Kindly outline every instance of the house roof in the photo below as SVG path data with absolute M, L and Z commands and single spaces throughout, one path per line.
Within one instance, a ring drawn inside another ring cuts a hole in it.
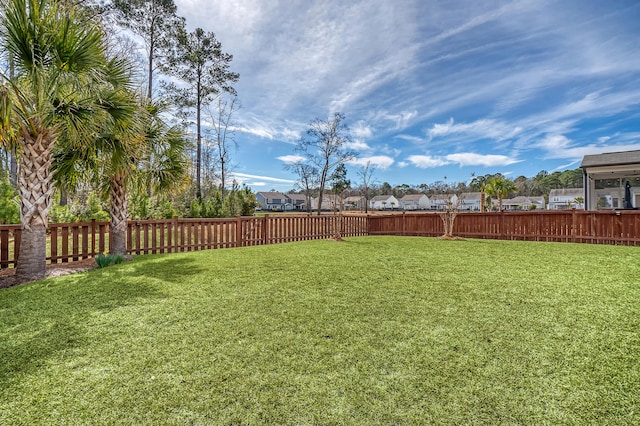
M 377 201 L 387 201 L 390 197 L 396 198 L 391 195 L 378 195 L 380 196 L 375 196 L 370 200 L 374 202 Z
M 332 194 L 328 193 L 325 193 L 323 196 L 323 202 L 326 201 L 330 200 L 333 201 L 338 200 L 338 201 L 342 200 L 341 196 L 339 195 Z M 318 200 L 319 197 L 314 197 L 314 200 Z
M 356 201 L 359 201 L 365 198 L 362 196 L 350 196 L 346 198 L 343 200 L 346 202 Z
M 435 194 L 430 197 L 430 198 L 432 201 L 437 200 L 443 200 L 447 201 L 451 200 L 454 196 L 456 194 Z
M 410 201 L 419 200 L 423 197 L 426 197 L 426 195 L 421 193 L 417 194 L 407 194 L 400 199 L 403 201 Z
M 522 196 L 518 196 L 510 199 L 503 199 L 503 205 L 514 205 L 535 204 L 544 204 L 544 197 L 540 196 L 534 196 L 530 197 Z
M 300 194 L 292 193 L 290 194 L 286 194 L 286 197 L 293 200 L 304 201 L 306 201 L 306 197 L 304 194 Z
M 640 164 L 640 150 L 635 150 L 633 151 L 617 152 L 592 155 L 585 155 L 580 166 L 582 168 L 598 166 L 609 166 L 633 164 Z
M 576 198 L 574 197 L 579 197 L 584 195 L 584 189 L 582 188 L 565 188 L 563 189 L 554 189 L 550 190 L 549 197 L 557 197 L 561 196 L 570 197 Z
M 278 192 L 259 192 L 256 194 L 260 194 L 263 198 L 268 199 L 273 199 L 275 198 L 282 199 L 286 198 L 285 194 Z
M 461 198 L 468 201 L 471 200 L 480 200 L 481 198 L 481 192 L 465 192 L 460 195 L 460 199 Z

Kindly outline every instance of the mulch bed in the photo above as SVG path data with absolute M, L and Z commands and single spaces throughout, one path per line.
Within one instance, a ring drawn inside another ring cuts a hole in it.
M 83 272 L 91 269 L 98 268 L 94 258 L 90 258 L 88 259 L 67 263 L 51 264 L 47 265 L 47 269 L 45 277 L 54 277 L 72 274 L 74 273 Z M 28 282 L 30 281 L 19 281 L 14 278 L 15 270 L 14 268 L 9 268 L 0 270 L 0 289 L 11 287 Z

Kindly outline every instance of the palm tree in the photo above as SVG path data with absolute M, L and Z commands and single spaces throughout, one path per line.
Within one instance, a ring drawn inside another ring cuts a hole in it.
M 157 101 L 146 104 L 145 112 L 142 116 L 142 129 L 145 140 L 145 148 L 142 160 L 139 164 L 138 185 L 144 188 L 149 198 L 156 192 L 164 192 L 180 186 L 187 179 L 188 165 L 188 152 L 190 148 L 186 135 L 179 126 L 169 126 L 162 118 L 162 114 L 168 111 L 168 105 Z
M 112 254 L 126 254 L 126 236 L 128 216 L 128 200 L 132 186 L 165 190 L 179 183 L 186 174 L 186 154 L 185 137 L 178 129 L 167 126 L 157 114 L 158 109 L 132 94 L 125 78 L 118 85 L 108 86 L 100 98 L 111 106 L 103 115 L 101 131 L 92 144 L 76 145 L 69 143 L 56 159 L 55 168 L 57 180 L 73 174 L 80 166 L 87 176 L 91 176 L 95 187 L 100 188 L 104 198 L 108 198 L 110 206 L 110 230 L 109 249 Z M 125 68 L 115 63 L 113 74 L 122 73 Z M 142 162 L 145 166 L 142 170 L 138 168 Z M 149 168 L 149 161 L 153 162 Z
M 19 188 L 21 207 L 22 236 L 16 275 L 17 280 L 37 279 L 44 276 L 46 265 L 46 230 L 53 189 L 51 171 L 52 151 L 62 133 L 73 139 L 87 141 L 94 130 L 90 118 L 100 106 L 94 94 L 95 83 L 101 83 L 105 76 L 105 49 L 101 29 L 91 21 L 80 19 L 73 9 L 53 0 L 5 0 L 2 21 L 4 49 L 13 57 L 16 75 L 13 79 L 3 76 L 5 81 L 0 90 L 0 130 L 6 140 L 13 131 L 20 155 Z
M 485 212 L 486 204 L 486 192 L 488 179 L 488 175 L 482 176 L 476 176 L 472 173 L 473 178 L 470 183 L 472 187 L 477 187 L 480 192 L 480 213 Z
M 507 197 L 509 193 L 516 191 L 518 189 L 515 185 L 511 180 L 507 179 L 502 176 L 494 176 L 487 181 L 485 185 L 485 192 L 491 196 L 494 196 L 498 198 L 499 206 L 499 211 L 503 212 L 502 203 L 503 198 Z

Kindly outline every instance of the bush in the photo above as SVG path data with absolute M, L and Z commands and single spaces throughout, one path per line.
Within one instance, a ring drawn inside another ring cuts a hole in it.
M 0 172 L 0 224 L 20 224 L 20 214 L 19 199 L 8 179 L 4 174 Z
M 113 264 L 121 264 L 124 260 L 124 256 L 121 254 L 114 255 L 116 254 L 103 253 L 98 255 L 95 259 L 97 266 L 101 268 L 109 266 Z

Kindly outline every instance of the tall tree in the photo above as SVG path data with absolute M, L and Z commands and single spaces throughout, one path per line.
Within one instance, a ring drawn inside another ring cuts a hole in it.
M 185 182 L 188 162 L 187 157 L 189 146 L 186 135 L 181 127 L 177 125 L 169 125 L 163 118 L 163 113 L 167 111 L 167 103 L 155 101 L 146 103 L 144 114 L 141 114 L 143 135 L 145 144 L 143 158 L 138 164 L 137 185 L 140 191 L 145 191 L 150 199 L 154 192 L 164 192 L 169 191 Z
M 237 97 L 233 96 L 230 100 L 226 100 L 221 97 L 218 98 L 214 112 L 210 110 L 211 116 L 211 122 L 213 130 L 213 142 L 219 169 L 220 190 L 223 202 L 226 194 L 227 178 L 231 167 L 230 158 L 230 151 L 236 142 L 234 136 L 234 127 L 232 121 L 232 117 L 239 108 L 239 103 Z
M 372 164 L 371 161 L 367 161 L 365 165 L 361 167 L 358 171 L 358 175 L 361 179 L 362 194 L 365 199 L 365 213 L 368 213 L 368 207 L 373 181 L 372 181 L 375 170 L 375 165 Z
M 296 185 L 305 195 L 306 199 L 306 207 L 307 213 L 311 213 L 311 205 L 313 194 L 318 185 L 319 179 L 319 170 L 311 163 L 303 161 L 298 161 L 294 163 L 286 165 L 285 169 L 293 171 L 298 177 Z
M 198 28 L 182 38 L 179 48 L 171 59 L 169 72 L 176 77 L 186 83 L 186 87 L 172 83 L 166 86 L 176 102 L 181 109 L 180 113 L 185 119 L 190 117 L 195 109 L 196 121 L 196 156 L 195 160 L 196 178 L 196 196 L 200 202 L 202 198 L 201 177 L 202 149 L 201 114 L 203 108 L 209 105 L 221 92 L 226 92 L 236 96 L 236 90 L 230 85 L 238 81 L 240 75 L 229 70 L 233 56 L 223 52 L 221 44 L 216 38 L 214 33 L 206 32 L 202 28 Z
M 166 68 L 171 51 L 175 49 L 185 30 L 185 20 L 176 14 L 177 8 L 173 0 L 114 0 L 114 4 L 119 13 L 119 23 L 125 27 L 130 29 L 136 34 L 143 39 L 145 45 L 147 58 L 147 98 L 152 100 L 153 90 L 154 73 L 158 69 L 166 70 Z
M 20 156 L 19 173 L 19 189 L 21 200 L 22 237 L 16 274 L 18 281 L 44 277 L 46 266 L 46 230 L 53 189 L 51 178 L 51 154 L 60 134 L 64 133 L 79 140 L 89 141 L 94 131 L 91 119 L 97 109 L 102 109 L 95 91 L 95 85 L 106 80 L 105 51 L 101 28 L 89 20 L 79 19 L 73 8 L 64 6 L 53 0 L 6 0 L 3 13 L 4 47 L 14 59 L 16 74 L 12 80 L 5 77 L 5 82 L 0 89 L 0 122 L 3 138 L 15 131 Z
M 346 147 L 351 140 L 348 134 L 348 128 L 344 122 L 345 118 L 344 114 L 338 112 L 326 120 L 316 119 L 310 123 L 309 128 L 306 133 L 306 137 L 301 138 L 298 142 L 296 149 L 299 152 L 312 164 L 318 169 L 319 177 L 318 183 L 319 189 L 317 212 L 319 216 L 321 212 L 324 191 L 327 180 L 331 173 L 336 167 L 349 161 L 356 157 L 356 153 Z
M 330 177 L 330 182 L 334 199 L 333 207 L 334 213 L 337 218 L 334 228 L 334 240 L 338 241 L 342 240 L 341 234 L 342 224 L 342 208 L 338 208 L 338 197 L 351 186 L 351 182 L 347 178 L 347 170 L 345 164 L 341 162 L 334 170 Z
M 135 174 L 137 164 L 147 146 L 144 142 L 141 118 L 144 114 L 142 103 L 133 93 L 126 62 L 119 60 L 111 60 L 107 65 L 109 72 L 109 82 L 103 85 L 100 94 L 100 104 L 104 104 L 105 108 L 99 116 L 100 126 L 91 144 L 62 137 L 53 167 L 55 180 L 62 181 L 82 168 L 87 170 L 86 175 L 91 176 L 95 186 L 103 189 L 109 200 L 110 227 L 109 232 L 110 252 L 116 254 L 126 254 L 126 239 L 129 190 Z

